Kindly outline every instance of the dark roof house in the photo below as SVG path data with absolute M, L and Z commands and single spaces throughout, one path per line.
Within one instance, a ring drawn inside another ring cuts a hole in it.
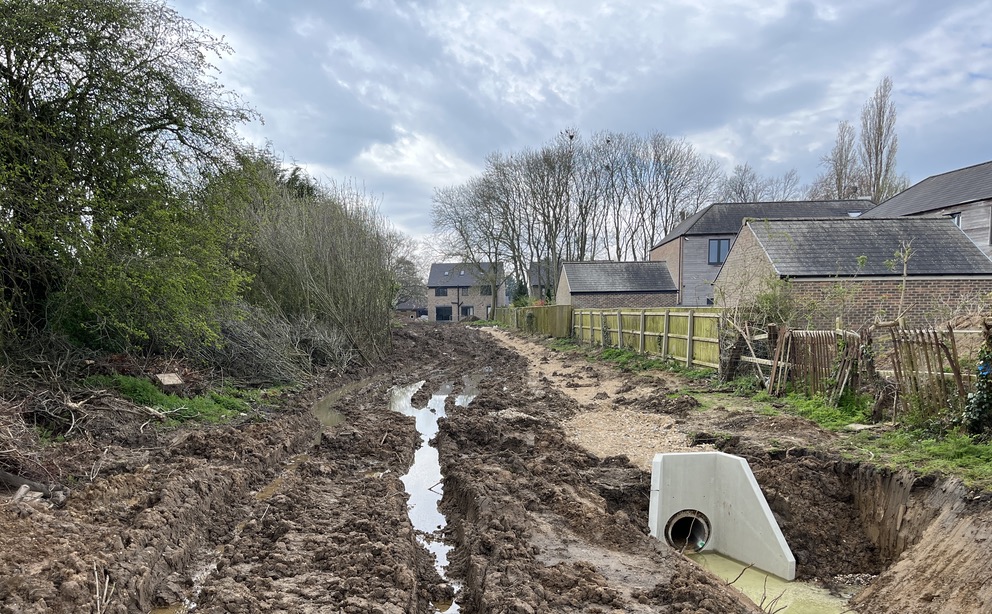
M 492 308 L 506 306 L 505 278 L 502 265 L 495 266 L 491 263 L 472 264 L 468 263 L 433 263 L 427 280 L 428 294 L 428 318 L 432 321 L 456 321 L 474 316 L 490 319 L 493 315 Z
M 751 303 L 761 294 L 770 292 L 776 283 L 787 283 L 801 323 L 830 328 L 838 315 L 850 326 L 862 326 L 876 320 L 904 317 L 917 324 L 937 322 L 961 305 L 992 293 L 992 262 L 951 220 L 939 218 L 861 218 L 747 220 L 715 283 L 717 305 L 732 308 Z
M 562 265 L 556 295 L 556 303 L 572 305 L 577 308 L 614 308 L 618 307 L 637 308 L 661 307 L 674 305 L 677 297 L 677 289 L 665 262 L 637 262 L 585 261 L 581 262 L 567 262 Z
M 678 225 L 651 250 L 649 260 L 667 261 L 680 293 L 679 304 L 688 306 L 711 304 L 714 297 L 712 285 L 745 219 L 813 218 L 832 217 L 844 219 L 859 216 L 874 205 L 869 200 L 832 200 L 828 201 L 789 201 L 738 203 L 715 203 L 691 216 Z
M 913 216 L 948 217 L 963 231 L 988 255 L 992 256 L 992 161 L 990 161 L 929 177 L 890 198 L 864 214 L 869 218 Z

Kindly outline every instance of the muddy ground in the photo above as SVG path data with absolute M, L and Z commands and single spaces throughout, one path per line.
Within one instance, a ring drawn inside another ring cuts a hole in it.
M 552 351 L 544 345 L 500 331 L 417 323 L 396 331 L 392 356 L 374 371 L 334 375 L 306 390 L 223 426 L 163 428 L 144 414 L 84 398 L 65 398 L 83 418 L 68 440 L 5 456 L 6 466 L 35 479 L 69 486 L 64 501 L 31 496 L 16 502 L 0 491 L 0 613 L 55 612 L 435 612 L 456 590 L 461 612 L 758 612 L 754 604 L 646 532 L 651 458 L 655 452 L 717 448 L 747 457 L 796 557 L 799 576 L 831 587 L 850 574 L 878 575 L 888 562 L 865 533 L 845 466 L 828 452 L 834 436 L 799 418 L 758 413 L 742 401 L 700 410 L 697 399 L 685 393 L 701 386 L 668 373 L 632 375 Z M 482 374 L 478 394 L 468 407 L 455 407 L 450 399 L 435 442 L 444 476 L 441 508 L 448 520 L 444 538 L 453 546 L 445 579 L 440 576 L 406 515 L 407 496 L 400 478 L 409 468 L 418 440 L 413 420 L 388 410 L 390 389 L 427 380 L 414 400 L 420 403 L 444 384 L 459 386 L 465 374 Z M 332 402 L 341 419 L 323 427 L 309 410 L 315 401 L 336 389 L 344 391 Z M 4 399 L 4 425 L 13 437 L 25 399 Z M 875 601 L 861 611 L 885 611 Z

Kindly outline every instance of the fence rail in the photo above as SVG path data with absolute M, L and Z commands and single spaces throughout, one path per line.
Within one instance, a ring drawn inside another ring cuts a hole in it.
M 501 308 L 496 310 L 496 320 L 510 328 L 562 338 L 572 337 L 579 341 L 590 344 L 638 351 L 676 360 L 688 367 L 705 367 L 718 369 L 720 365 L 719 330 L 722 310 L 713 308 L 681 310 L 667 309 L 576 309 L 566 305 L 517 308 Z

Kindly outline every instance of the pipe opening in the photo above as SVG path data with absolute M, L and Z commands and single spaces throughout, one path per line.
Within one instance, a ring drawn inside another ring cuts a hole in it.
M 680 551 L 697 552 L 701 551 L 709 540 L 711 529 L 710 521 L 703 513 L 696 510 L 687 509 L 674 514 L 668 521 L 665 530 L 665 537 L 670 546 Z

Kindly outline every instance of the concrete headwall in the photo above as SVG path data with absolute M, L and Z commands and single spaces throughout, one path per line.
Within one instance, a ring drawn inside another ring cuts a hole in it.
M 692 523 L 691 536 L 686 545 L 690 551 L 715 551 L 790 581 L 796 576 L 796 561 L 745 459 L 720 452 L 656 454 L 652 468 L 652 484 L 649 511 L 649 526 L 651 535 L 671 543 L 671 529 L 684 533 L 686 522 Z

